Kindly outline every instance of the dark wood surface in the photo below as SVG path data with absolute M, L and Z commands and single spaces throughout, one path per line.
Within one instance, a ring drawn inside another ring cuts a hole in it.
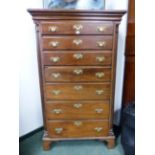
M 67 121 L 68 120 L 64 121 L 48 121 L 47 127 L 49 132 L 49 136 L 52 138 L 62 137 L 64 138 L 68 138 L 73 137 L 71 138 L 84 137 L 95 137 L 108 136 L 108 121 L 96 120 L 71 120 Z M 56 128 L 62 128 L 62 132 L 60 133 L 56 133 Z M 100 128 L 101 131 L 96 131 L 97 129 L 95 128 Z
M 109 83 L 50 83 L 52 84 L 47 84 L 45 85 L 46 99 L 49 100 L 68 100 L 66 99 L 73 100 L 88 100 L 92 99 L 101 100 L 106 99 L 104 100 L 110 99 L 111 94 L 111 90 L 110 88 L 111 84 Z M 54 94 L 56 93 L 54 91 L 60 92 L 58 94 Z
M 60 66 L 79 65 L 79 66 L 83 65 L 87 66 L 86 65 L 92 66 L 99 65 L 111 65 L 112 61 L 112 52 L 110 51 L 104 51 L 100 50 L 90 51 L 92 50 L 87 51 L 83 50 L 85 51 L 48 51 L 50 52 L 44 51 L 44 53 L 42 55 L 43 60 L 42 60 L 44 65 L 50 65 L 55 66 L 59 65 Z M 60 59 L 58 60 L 60 61 L 56 62 L 51 61 L 52 58 L 56 58 L 55 57 Z M 80 58 L 79 54 L 83 56 Z M 75 58 L 78 56 L 79 56 L 79 58 Z
M 60 67 L 45 67 L 45 80 L 48 82 L 93 82 L 104 82 L 111 81 L 111 67 L 103 67 L 85 66 L 74 66 L 62 67 L 58 66 Z
M 42 38 L 42 44 L 43 50 L 63 50 L 74 50 L 78 49 L 85 50 L 93 50 L 95 49 L 100 50 L 104 50 L 102 49 L 108 50 L 112 49 L 112 36 L 107 36 L 107 35 L 105 36 L 51 36 L 47 36 Z M 50 44 L 57 42 L 59 44 L 55 47 Z M 105 45 L 100 46 L 99 47 L 98 42 L 104 43 Z M 77 41 L 77 45 L 76 43 Z
M 45 150 L 50 149 L 50 145 L 52 141 L 63 140 L 90 139 L 95 139 L 106 140 L 108 144 L 108 148 L 113 148 L 115 145 L 115 137 L 112 130 L 113 112 L 115 90 L 115 79 L 117 39 L 118 25 L 125 11 L 78 11 L 66 10 L 68 11 L 58 10 L 59 11 L 37 9 L 35 10 L 29 9 L 28 11 L 30 12 L 36 25 L 38 52 L 38 57 L 40 81 L 45 130 L 43 138 L 43 146 Z M 83 25 L 78 31 L 77 24 Z M 97 28 L 102 26 L 99 32 Z
M 123 104 L 124 106 L 135 100 L 135 0 L 130 0 L 129 3 L 129 7 L 128 24 L 127 34 L 126 43 L 126 48 L 125 55 L 126 59 L 125 64 L 125 70 L 124 83 L 123 100 Z
M 75 21 L 71 20 L 73 21 L 67 21 L 67 25 L 66 23 L 62 21 L 58 21 L 48 22 L 42 23 L 41 30 L 42 34 L 46 35 L 53 34 L 53 35 L 56 34 L 74 34 L 78 33 L 79 34 L 113 34 L 113 23 L 111 22 L 108 23 L 103 21 Z M 99 31 L 101 27 L 104 27 L 104 29 L 103 31 Z M 78 29 L 79 24 L 80 25 L 82 25 L 81 29 Z M 51 28 L 53 27 L 57 28 L 56 29 L 52 31 Z M 77 26 L 77 30 L 76 28 L 75 26 Z
M 93 101 L 89 100 L 91 101 L 47 101 L 46 104 L 46 109 L 47 119 L 83 119 L 108 119 L 109 117 L 109 112 L 110 104 L 108 100 L 106 101 Z

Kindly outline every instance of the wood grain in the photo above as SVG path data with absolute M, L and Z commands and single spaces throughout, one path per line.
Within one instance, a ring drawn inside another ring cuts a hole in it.
M 47 126 L 49 132 L 49 136 L 53 138 L 59 137 L 63 137 L 67 138 L 72 137 L 76 138 L 77 137 L 86 137 L 95 136 L 93 137 L 107 136 L 108 134 L 108 121 L 104 121 L 98 120 L 92 121 L 88 120 L 90 121 L 73 120 L 75 121 L 48 121 Z M 58 135 L 55 131 L 56 128 L 63 128 L 63 131 L 59 134 Z M 94 129 L 96 128 L 102 128 L 104 129 L 100 132 L 98 132 Z M 78 121 L 82 122 L 81 123 L 81 125 L 77 126 L 74 123 Z
M 80 101 L 76 100 L 78 101 L 50 101 L 46 102 L 46 116 L 48 120 L 51 119 L 51 120 L 58 119 L 94 119 L 107 119 L 109 118 L 110 102 L 108 101 Z M 54 109 L 58 109 L 62 110 L 59 114 L 55 113 L 54 110 Z
M 76 65 L 85 65 L 89 66 L 102 65 L 111 65 L 112 61 L 112 52 L 110 51 L 102 51 L 98 50 L 92 51 L 91 50 L 87 51 L 83 50 L 85 51 L 80 50 L 82 51 L 62 51 L 58 50 L 60 51 L 48 51 L 50 52 L 45 51 L 42 53 L 43 65 L 61 66 Z M 57 62 L 53 62 L 49 59 L 54 57 L 59 57 L 60 59 L 61 60 Z M 76 59 L 74 55 L 81 54 L 82 54 L 82 58 L 80 59 Z M 98 61 L 100 60 L 96 59 L 100 57 L 105 59 L 102 61 Z
M 74 66 L 62 67 L 58 66 L 60 67 L 45 67 L 45 80 L 48 82 L 103 82 L 107 81 L 110 82 L 111 80 L 111 68 L 109 67 L 94 67 L 78 66 L 80 67 Z
M 82 27 L 79 31 L 79 35 L 82 34 L 113 34 L 113 24 L 112 22 L 96 21 L 75 21 L 71 20 L 73 21 L 68 21 L 67 24 L 65 22 L 61 21 L 45 22 L 44 21 L 41 25 L 41 30 L 42 34 L 46 35 L 53 34 L 76 34 L 76 30 L 73 28 L 75 24 L 76 25 L 82 25 Z M 50 31 L 50 27 L 51 27 L 54 26 L 57 28 L 55 32 Z M 99 32 L 98 27 L 102 27 L 100 26 L 104 27 L 104 31 L 100 31 Z
M 45 85 L 46 97 L 47 100 L 68 100 L 66 99 L 73 100 L 85 100 L 96 99 L 100 100 L 104 99 L 106 100 L 110 99 L 111 94 L 110 83 L 53 83 L 51 84 L 47 84 Z M 53 91 L 58 91 L 61 92 L 57 95 L 54 94 Z M 99 96 L 96 91 L 101 91 L 101 93 Z M 79 90 L 78 90 L 74 88 L 79 88 Z
M 96 49 L 101 50 L 105 49 L 108 50 L 112 49 L 112 36 L 105 36 L 101 35 L 103 36 L 62 36 L 47 36 L 42 38 L 42 44 L 43 50 L 61 50 L 59 49 L 68 50 L 72 50 L 79 49 L 84 50 L 84 49 L 88 50 L 88 49 L 92 50 Z M 99 46 L 98 46 L 97 42 L 105 42 L 105 45 L 101 47 Z M 58 42 L 58 46 L 54 47 L 51 44 L 51 42 Z M 79 41 L 79 40 L 83 41 L 78 45 L 75 44 L 74 41 Z

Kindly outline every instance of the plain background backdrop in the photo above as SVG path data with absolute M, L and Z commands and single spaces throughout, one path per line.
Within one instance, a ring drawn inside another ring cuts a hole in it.
M 22 38 L 21 38 L 14 36 L 14 39 L 18 42 L 20 42 L 21 49 L 20 54 L 20 79 L 19 110 L 19 136 L 22 136 L 42 126 L 43 125 L 41 105 L 39 86 L 37 59 L 36 41 L 35 34 L 35 26 L 32 20 L 32 17 L 28 14 L 27 9 L 30 8 L 42 8 L 43 4 L 43 0 L 25 0 L 27 1 L 23 1 L 21 5 L 19 4 L 16 6 L 22 8 L 22 13 L 21 11 L 19 15 L 20 21 L 19 21 L 22 27 L 21 31 L 22 35 Z M 127 15 L 125 15 L 122 21 L 119 29 L 118 50 L 118 54 L 117 59 L 118 57 L 117 66 L 116 91 L 115 102 L 115 112 L 117 111 L 116 115 L 115 116 L 115 124 L 119 125 L 120 114 L 119 112 L 121 108 L 122 94 L 123 79 L 124 71 L 124 53 L 126 33 L 126 27 Z M 117 0 L 117 4 L 115 0 L 107 0 L 106 3 L 106 9 L 127 9 L 128 4 L 127 0 L 121 1 L 123 0 Z M 17 27 L 19 22 L 15 23 Z

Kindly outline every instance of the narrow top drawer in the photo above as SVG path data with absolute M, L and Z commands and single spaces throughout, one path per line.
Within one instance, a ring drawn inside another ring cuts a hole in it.
M 41 30 L 42 34 L 78 34 L 76 35 L 83 34 L 112 34 L 113 32 L 113 24 L 111 22 L 95 21 L 65 21 L 66 20 L 62 21 L 44 22 L 41 24 Z

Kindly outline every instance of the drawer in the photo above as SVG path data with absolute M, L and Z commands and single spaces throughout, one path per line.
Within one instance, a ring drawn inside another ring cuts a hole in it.
M 112 85 L 109 83 L 60 83 L 62 84 L 57 83 L 54 83 L 50 84 L 46 84 L 45 87 L 46 93 L 45 93 L 47 101 L 48 100 L 62 100 L 66 99 L 73 100 L 79 100 L 83 99 L 87 100 L 94 99 L 103 99 L 108 100 L 110 99 L 111 91 L 110 86 Z
M 108 119 L 109 117 L 109 113 L 110 105 L 109 101 L 49 101 L 47 102 L 46 103 L 46 113 L 47 119 Z
M 55 21 L 51 22 L 43 22 L 41 25 L 41 33 L 44 34 L 78 34 L 76 35 L 83 34 L 113 34 L 113 24 L 109 22 L 97 21 L 58 21 L 54 22 Z
M 43 50 L 51 50 L 62 49 L 66 50 L 81 49 L 92 49 L 90 50 L 97 49 L 104 49 L 111 50 L 112 48 L 112 36 L 51 36 L 47 36 L 42 38 L 42 46 Z
M 91 121 L 87 120 L 89 121 L 74 120 L 76 121 L 48 121 L 47 123 L 47 127 L 48 133 L 51 138 L 69 138 L 86 137 L 96 137 L 107 136 L 108 134 L 108 121 L 92 120 Z
M 45 80 L 48 82 L 80 82 L 84 82 L 97 81 L 95 82 L 111 81 L 111 68 L 109 67 L 105 67 L 83 66 L 78 66 L 80 67 L 75 66 L 59 67 L 61 66 L 57 67 L 45 67 Z
M 92 52 L 88 51 L 82 52 L 84 51 L 66 51 L 68 52 L 60 51 L 56 52 L 56 51 L 54 52 L 48 52 L 42 53 L 43 59 L 43 64 L 46 65 L 79 65 L 111 65 L 112 61 L 112 52 L 110 51 L 96 51 Z

